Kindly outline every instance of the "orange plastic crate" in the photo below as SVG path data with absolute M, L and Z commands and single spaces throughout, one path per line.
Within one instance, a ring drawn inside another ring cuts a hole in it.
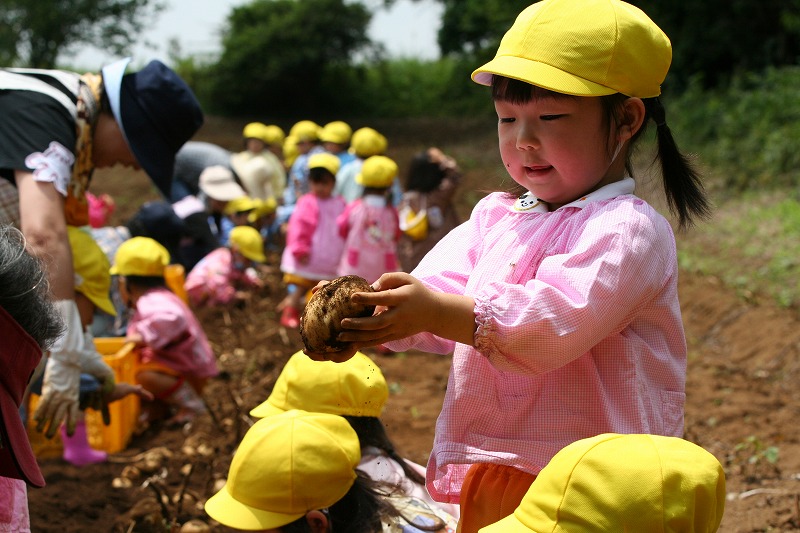
M 90 409 L 85 411 L 88 438 L 92 448 L 112 453 L 120 452 L 126 448 L 134 432 L 141 409 L 139 397 L 134 394 L 112 403 L 108 406 L 112 422 L 107 426 L 103 425 L 101 413 Z M 123 337 L 95 338 L 95 347 L 104 357 L 105 362 L 114 370 L 117 382 L 135 383 L 135 377 L 139 359 L 138 352 L 132 343 L 126 343 Z M 38 395 L 30 394 L 28 432 L 35 455 L 40 458 L 60 457 L 63 449 L 59 432 L 54 438 L 49 440 L 35 430 L 35 423 L 31 419 L 39 399 Z

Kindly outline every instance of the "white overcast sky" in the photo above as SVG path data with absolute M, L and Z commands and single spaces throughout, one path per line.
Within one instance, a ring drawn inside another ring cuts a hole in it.
M 168 60 L 168 44 L 171 38 L 177 39 L 180 44 L 182 56 L 219 52 L 220 46 L 219 30 L 233 7 L 246 3 L 250 0 L 165 0 L 166 8 L 158 16 L 153 28 L 144 32 L 131 53 L 135 64 L 144 64 L 153 59 Z M 392 57 L 414 57 L 428 60 L 439 56 L 436 38 L 442 10 L 441 4 L 431 0 L 397 0 L 390 10 L 379 8 L 381 0 L 363 0 L 370 9 L 375 8 L 369 32 L 372 41 L 383 43 Z M 97 49 L 84 48 L 68 59 L 70 65 L 96 71 L 103 65 L 117 58 Z

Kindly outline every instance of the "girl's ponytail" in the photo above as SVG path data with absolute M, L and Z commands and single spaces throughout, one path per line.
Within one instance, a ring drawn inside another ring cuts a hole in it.
M 643 99 L 648 117 L 653 119 L 656 125 L 658 152 L 657 156 L 660 161 L 665 194 L 671 212 L 678 215 L 680 228 L 686 228 L 693 224 L 693 217 L 707 218 L 710 214 L 711 209 L 699 176 L 687 158 L 679 151 L 671 132 L 666 123 L 665 110 L 659 97 Z

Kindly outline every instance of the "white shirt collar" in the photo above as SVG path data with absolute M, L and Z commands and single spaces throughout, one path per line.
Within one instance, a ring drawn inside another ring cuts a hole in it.
M 635 182 L 631 177 L 626 177 L 621 180 L 606 185 L 559 208 L 572 207 L 582 208 L 592 202 L 606 200 L 620 196 L 634 193 Z M 532 193 L 527 192 L 516 200 L 512 208 L 513 211 L 522 212 L 534 212 L 543 213 L 549 211 L 546 203 L 537 199 Z

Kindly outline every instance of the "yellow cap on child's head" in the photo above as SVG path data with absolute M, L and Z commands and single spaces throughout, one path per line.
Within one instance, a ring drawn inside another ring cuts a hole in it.
M 311 359 L 300 350 L 289 359 L 278 378 L 268 399 L 250 411 L 251 416 L 262 418 L 295 409 L 346 416 L 379 417 L 388 399 L 388 385 L 379 367 L 365 354 L 358 352 L 346 362 L 336 363 L 329 361 L 319 362 Z
M 250 226 L 236 226 L 230 231 L 229 240 L 232 246 L 248 259 L 262 264 L 266 259 L 263 249 L 263 239 L 260 233 L 254 228 Z
M 371 156 L 381 154 L 385 152 L 388 146 L 387 138 L 373 128 L 367 127 L 361 127 L 352 134 L 351 141 L 351 151 L 359 157 L 365 159 Z
M 316 123 L 310 120 L 301 120 L 293 125 L 289 134 L 297 139 L 298 142 L 316 141 L 318 140 L 321 127 Z
M 258 122 L 247 123 L 243 129 L 242 136 L 246 139 L 254 139 L 263 140 L 265 124 Z
M 355 180 L 358 184 L 368 187 L 382 188 L 389 187 L 398 173 L 398 166 L 393 160 L 385 156 L 377 155 L 364 160 L 360 173 L 356 175 Z
M 264 127 L 262 133 L 262 140 L 267 144 L 274 144 L 279 145 L 283 143 L 286 136 L 284 131 L 279 126 L 270 124 Z
M 561 531 L 584 533 L 599 531 L 615 531 L 678 533 L 709 533 L 717 531 L 723 516 L 726 498 L 726 486 L 724 470 L 716 457 L 699 446 L 681 438 L 642 434 L 602 434 L 574 442 L 562 448 L 540 472 L 517 508 L 511 515 L 481 529 L 478 533 L 535 533 Z
M 242 530 L 273 530 L 291 523 L 304 516 L 309 511 L 329 508 L 343 498 L 353 485 L 357 477 L 356 470 L 361 458 L 360 444 L 356 432 L 344 418 L 335 415 L 294 410 L 257 421 L 245 434 L 231 462 L 226 485 L 205 502 L 205 510 L 212 518 L 227 526 Z
M 321 129 L 319 137 L 321 142 L 329 142 L 339 144 L 344 144 L 349 143 L 352 133 L 351 127 L 346 123 L 342 121 L 334 121 L 329 123 L 328 123 Z
M 260 218 L 275 213 L 277 208 L 277 202 L 274 197 L 270 197 L 265 200 L 258 199 L 254 199 L 255 203 L 255 207 L 248 216 L 248 222 L 255 223 Z
M 73 260 L 73 269 L 75 276 L 75 290 L 88 298 L 94 305 L 110 315 L 116 315 L 116 311 L 110 299 L 109 294 L 111 282 L 111 276 L 109 272 L 109 262 L 105 254 L 91 235 L 85 231 L 73 226 L 68 226 L 68 234 Z
M 112 275 L 156 277 L 164 275 L 165 268 L 170 262 L 170 254 L 163 246 L 153 239 L 146 237 L 133 237 L 120 245 L 115 255 L 114 264 L 109 271 Z
M 339 170 L 342 161 L 336 156 L 330 153 L 325 152 L 323 153 L 318 153 L 311 156 L 308 161 L 308 166 L 309 170 L 316 168 L 322 168 L 327 170 L 335 176 Z
M 479 84 L 490 85 L 494 75 L 515 79 L 559 93 L 580 96 L 600 96 L 619 93 L 634 97 L 647 98 L 658 96 L 670 65 L 672 56 L 671 44 L 665 33 L 639 8 L 618 0 L 543 0 L 532 5 L 522 11 L 502 39 L 495 58 L 473 72 L 472 79 Z
M 248 196 L 243 196 L 229 201 L 225 206 L 224 213 L 227 215 L 250 212 L 256 208 L 256 203 L 254 199 Z

